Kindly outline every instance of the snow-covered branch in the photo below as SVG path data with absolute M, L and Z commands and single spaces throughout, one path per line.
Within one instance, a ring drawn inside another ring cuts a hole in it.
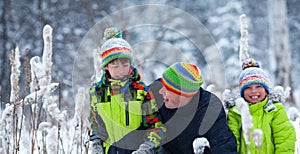
M 241 25 L 240 30 L 241 35 L 240 42 L 239 41 L 240 47 L 239 56 L 241 64 L 242 64 L 242 62 L 249 58 L 248 50 L 249 46 L 248 41 L 248 28 L 247 19 L 245 14 L 242 14 L 240 17 L 240 21 Z
M 89 127 L 88 122 L 88 120 L 89 112 L 86 111 L 89 111 L 89 105 L 87 101 L 87 96 L 85 88 L 81 87 L 82 88 L 79 88 L 77 93 L 75 97 L 75 114 L 74 118 L 75 118 L 79 121 L 83 121 L 84 128 L 85 127 Z M 88 105 L 88 109 L 87 107 Z
M 16 101 L 19 101 L 19 92 L 20 88 L 19 87 L 20 69 L 21 64 L 20 62 L 20 58 L 19 47 L 16 47 L 15 52 L 13 50 L 10 57 L 11 67 L 11 74 L 10 78 L 11 82 L 11 91 L 10 102 L 16 103 Z
M 13 137 L 13 120 L 14 104 L 6 104 L 6 107 L 2 113 L 1 117 L 0 130 L 1 140 L 2 144 L 2 148 L 6 150 L 8 152 L 12 152 L 12 148 L 13 149 L 11 145 L 12 145 L 14 140 Z
M 94 59 L 93 57 L 94 64 L 93 62 L 94 66 L 95 74 L 93 76 L 91 80 L 92 80 L 92 83 L 99 81 L 100 81 L 101 77 L 101 71 L 102 71 L 101 67 L 102 69 L 101 64 L 101 60 L 99 55 L 100 55 L 98 51 L 96 49 L 93 53 L 93 55 Z
M 42 63 L 44 67 L 44 73 L 45 73 L 43 77 L 40 81 L 40 86 L 41 88 L 44 92 L 44 105 L 46 109 L 50 102 L 51 103 L 50 92 L 50 87 L 47 85 L 50 85 L 51 81 L 51 77 L 52 61 L 52 28 L 48 25 L 46 25 L 43 30 L 44 47 L 43 54 L 43 58 L 42 56 L 43 61 Z
M 43 58 L 42 66 L 38 64 L 40 64 L 38 59 L 36 59 L 32 60 L 32 64 L 37 64 L 35 67 L 36 69 L 41 68 L 45 69 L 42 72 L 45 74 L 40 75 L 41 77 L 39 81 L 39 85 L 42 93 L 44 94 L 43 97 L 43 102 L 44 102 L 43 106 L 47 113 L 58 122 L 61 123 L 66 121 L 66 114 L 65 112 L 61 112 L 54 100 L 54 99 L 51 95 L 52 86 L 51 84 L 51 80 L 52 60 L 52 32 L 53 30 L 50 25 L 45 25 L 43 31 L 44 47 L 42 60 Z
M 39 91 L 35 91 L 31 93 L 24 98 L 24 101 L 25 105 L 31 104 L 35 101 L 39 100 L 43 95 L 43 94 L 42 90 L 37 90 Z M 51 86 L 51 92 L 53 92 L 58 88 L 59 84 L 60 83 L 51 83 L 50 88 Z
M 53 30 L 51 26 L 50 25 L 46 25 L 45 27 L 44 25 L 43 31 L 44 47 L 42 61 L 43 59 L 43 64 L 45 68 L 46 74 L 48 78 L 48 82 L 51 82 L 51 78 L 52 62 L 52 32 Z
M 40 57 L 36 56 L 32 58 L 31 58 L 30 62 L 31 68 L 31 78 L 30 91 L 32 93 L 39 89 L 39 82 L 43 76 L 44 75 L 44 71 L 42 63 L 40 61 Z
M 246 144 L 249 145 L 250 143 L 249 139 L 252 127 L 253 127 L 252 118 L 252 116 L 251 116 L 247 102 L 242 98 L 238 98 L 237 100 L 236 98 L 236 105 L 239 110 L 241 114 L 242 126 L 243 134 Z

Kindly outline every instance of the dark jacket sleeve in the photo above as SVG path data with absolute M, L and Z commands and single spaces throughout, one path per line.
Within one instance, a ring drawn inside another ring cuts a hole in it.
M 212 152 L 212 153 L 219 154 L 225 153 L 227 154 L 234 153 L 238 153 L 237 150 L 237 146 L 235 137 L 229 128 L 227 124 L 227 121 L 225 112 L 221 102 L 214 94 L 211 94 L 208 107 L 206 114 L 210 113 L 215 112 L 217 111 L 219 115 L 212 126 L 211 127 L 205 135 L 207 138 L 209 142 Z
M 97 90 L 96 85 L 91 87 L 89 92 L 90 96 L 90 113 L 89 118 L 91 130 L 90 135 L 90 140 L 92 141 L 96 139 L 101 139 L 102 141 L 106 140 L 107 136 L 108 136 L 105 127 L 105 125 L 102 119 L 97 112 L 96 105 L 98 101 Z

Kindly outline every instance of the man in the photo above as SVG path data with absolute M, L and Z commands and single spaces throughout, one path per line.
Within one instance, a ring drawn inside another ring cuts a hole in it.
M 214 153 L 218 154 L 225 153 L 237 153 L 236 141 L 234 136 L 228 127 L 226 120 L 226 115 L 221 102 L 215 95 L 201 88 L 203 81 L 199 68 L 195 65 L 184 62 L 179 62 L 172 65 L 165 70 L 161 79 L 157 80 L 150 85 L 150 89 L 153 93 L 158 104 L 161 118 L 167 129 L 167 131 L 162 143 L 161 153 L 166 153 L 191 154 L 197 151 L 201 148 L 201 144 L 193 148 L 193 142 L 197 139 L 202 138 L 206 138 L 209 143 L 210 148 L 206 148 L 205 153 Z

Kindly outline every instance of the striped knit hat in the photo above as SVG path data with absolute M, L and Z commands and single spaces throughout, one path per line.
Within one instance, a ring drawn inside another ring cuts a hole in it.
M 260 68 L 260 64 L 253 59 L 247 59 L 249 60 L 244 61 L 242 65 L 242 68 L 243 70 L 240 75 L 239 79 L 239 83 L 240 95 L 243 97 L 244 90 L 249 86 L 253 84 L 258 84 L 264 87 L 267 93 L 269 94 L 270 90 L 270 82 L 267 74 Z
M 163 74 L 162 80 L 162 84 L 166 87 L 166 89 L 180 95 L 185 96 L 191 96 L 195 95 L 198 91 L 203 82 L 203 81 L 200 70 L 196 65 L 187 63 L 185 62 L 178 62 L 174 64 L 167 68 Z
M 103 45 L 101 46 L 100 50 L 102 62 L 102 67 L 104 67 L 110 62 L 115 59 L 120 58 L 128 58 L 130 61 L 131 64 L 133 60 L 132 50 L 130 44 L 122 38 L 122 31 L 116 27 L 111 27 L 106 29 L 105 28 L 103 40 L 105 41 Z

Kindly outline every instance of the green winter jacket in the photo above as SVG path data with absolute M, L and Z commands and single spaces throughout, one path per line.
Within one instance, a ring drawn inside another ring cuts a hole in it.
M 124 141 L 127 142 L 134 142 L 128 138 L 129 134 L 135 130 L 141 130 L 152 129 L 145 138 L 152 143 L 156 147 L 160 144 L 160 140 L 165 132 L 164 128 L 158 117 L 158 109 L 154 99 L 143 82 L 140 81 L 140 76 L 134 68 L 128 80 L 123 81 L 110 79 L 110 78 L 106 71 L 100 82 L 94 84 L 90 89 L 91 113 L 90 117 L 91 129 L 91 141 L 95 138 L 100 138 L 103 142 L 103 146 L 105 149 L 105 153 L 108 153 L 110 147 L 118 142 Z M 120 148 L 116 145 L 117 150 L 109 153 L 119 152 L 120 153 L 126 153 L 131 152 L 123 148 Z M 137 140 L 139 138 L 143 138 L 143 136 L 139 136 L 132 139 Z
M 268 96 L 266 99 L 253 105 L 249 105 L 249 111 L 252 116 L 252 120 L 253 126 L 250 132 L 252 132 L 256 129 L 260 129 L 262 132 L 262 143 L 260 147 L 256 147 L 252 137 L 249 137 L 250 145 L 246 145 L 242 131 L 241 115 L 236 105 L 229 109 L 228 116 L 228 123 L 229 127 L 235 135 L 237 141 L 237 145 L 238 151 L 242 154 L 247 154 L 247 149 L 249 149 L 251 154 L 294 154 L 295 143 L 296 139 L 295 130 L 292 124 L 288 118 L 287 114 L 284 107 L 281 103 L 269 101 Z

